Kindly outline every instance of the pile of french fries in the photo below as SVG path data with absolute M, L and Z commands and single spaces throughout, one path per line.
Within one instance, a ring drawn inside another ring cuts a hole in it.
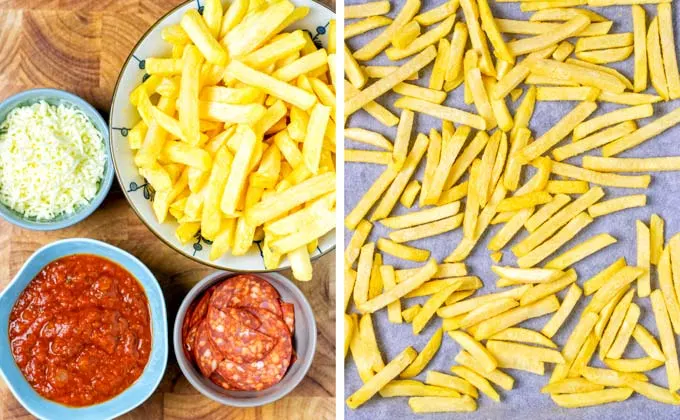
M 621 258 L 579 287 L 574 264 L 618 241 L 607 233 L 595 235 L 554 255 L 598 217 L 646 204 L 646 194 L 634 194 L 606 200 L 604 187 L 647 189 L 652 171 L 680 171 L 680 157 L 616 158 L 680 122 L 680 107 L 641 126 L 639 120 L 653 116 L 653 103 L 680 98 L 680 83 L 673 34 L 671 3 L 666 0 L 587 0 L 521 1 L 521 11 L 532 12 L 526 21 L 493 17 L 488 0 L 450 0 L 423 12 L 419 0 L 406 0 L 394 18 L 384 16 L 393 6 L 388 0 L 346 6 L 345 16 L 354 20 L 345 25 L 345 39 L 376 29 L 377 35 L 354 52 L 345 44 L 345 119 L 362 110 L 384 127 L 397 127 L 393 141 L 372 129 L 345 127 L 345 137 L 380 150 L 346 150 L 345 161 L 381 165 L 385 168 L 345 218 L 345 227 L 354 232 L 345 251 L 345 355 L 350 351 L 363 385 L 345 400 L 353 410 L 378 394 L 382 397 L 406 396 L 411 409 L 417 413 L 476 410 L 479 393 L 500 402 L 495 386 L 511 391 L 515 380 L 501 369 L 518 369 L 544 376 L 546 363 L 554 366 L 543 390 L 557 405 L 572 408 L 621 401 L 636 393 L 667 404 L 680 405 L 680 372 L 674 334 L 680 334 L 680 234 L 664 244 L 664 220 L 655 214 L 648 225 L 638 220 L 638 257 L 635 266 Z M 419 353 L 409 345 L 391 361 L 384 362 L 373 327 L 372 315 L 384 308 L 391 323 L 410 323 L 416 336 L 438 316 L 442 324 Z M 487 244 L 500 292 L 472 296 L 484 283 L 468 273 L 464 262 L 492 224 L 502 224 Z M 578 101 L 553 127 L 535 138 L 529 127 L 536 101 Z M 406 243 L 460 229 L 464 236 L 442 263 L 431 258 L 430 251 Z M 462 348 L 448 374 L 427 369 L 425 383 L 412 379 L 424 371 L 442 343 L 444 331 Z M 610 33 L 613 22 L 579 5 L 603 6 L 630 5 L 634 29 L 633 33 Z M 592 296 L 563 347 L 551 341 L 584 296 Z M 641 309 L 633 300 L 636 289 L 638 299 L 650 299 L 659 339 L 640 324 Z M 441 119 L 441 130 L 413 133 L 416 112 Z M 443 104 L 449 92 L 461 87 L 466 104 L 474 104 L 476 114 Z M 382 263 L 382 253 L 425 264 L 416 269 L 400 269 Z M 635 69 L 633 82 L 607 64 L 633 56 Z M 668 386 L 651 384 L 644 372 L 665 365 Z M 631 336 L 649 356 L 639 359 L 622 358 Z M 393 105 L 401 111 L 398 116 L 376 101 L 390 91 L 400 95 Z M 520 326 L 525 320 L 551 315 L 539 332 Z M 601 102 L 617 103 L 626 107 L 591 118 Z M 392 230 L 386 237 L 369 240 L 375 221 Z M 390 61 L 405 60 L 398 66 L 376 66 L 370 61 L 383 52 Z M 601 147 L 602 156 L 584 156 L 580 166 L 563 161 Z M 649 26 L 641 3 L 659 3 Z M 392 217 L 397 202 L 410 209 L 417 200 L 419 209 Z M 420 73 L 431 64 L 427 88 L 410 82 L 421 80 Z M 656 266 L 660 288 L 652 291 L 650 266 Z M 405 298 L 427 296 L 425 303 L 405 307 Z M 499 264 L 509 249 L 516 259 L 516 266 Z M 589 366 L 596 349 L 606 369 Z M 531 165 L 534 175 L 522 184 L 522 170 Z M 522 98 L 513 116 L 506 101 Z M 425 169 L 421 180 L 413 177 L 422 161 Z M 569 289 L 561 303 L 556 293 Z M 644 93 L 649 81 L 656 94 Z
M 194 8 L 185 13 L 180 23 L 162 28 L 163 39 L 172 45 L 172 56 L 145 59 L 145 69 L 150 76 L 131 93 L 130 99 L 142 118 L 129 133 L 129 140 L 139 172 L 155 190 L 153 209 L 159 223 L 165 222 L 169 213 L 177 222 L 176 236 L 183 245 L 199 234 L 211 242 L 210 259 L 216 260 L 229 251 L 236 256 L 243 255 L 259 240 L 266 269 L 276 269 L 285 255 L 297 280 L 312 280 L 310 254 L 317 246 L 318 239 L 333 229 L 335 224 L 335 90 L 332 72 L 335 54 L 334 22 L 330 23 L 328 50 L 316 47 L 308 33 L 300 30 L 286 32 L 286 28 L 308 14 L 309 8 L 295 6 L 288 0 L 260 1 L 236 0 L 224 11 L 220 0 L 207 0 L 201 16 Z

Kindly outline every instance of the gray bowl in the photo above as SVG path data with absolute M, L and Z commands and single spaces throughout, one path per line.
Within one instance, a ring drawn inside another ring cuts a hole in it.
M 288 371 L 280 382 L 272 387 L 261 391 L 229 391 L 219 387 L 203 375 L 191 361 L 186 358 L 182 345 L 181 328 L 187 310 L 190 304 L 206 290 L 213 285 L 221 281 L 239 274 L 222 271 L 218 271 L 207 276 L 194 286 L 185 297 L 176 316 L 173 334 L 173 346 L 180 368 L 191 384 L 201 393 L 205 396 L 224 405 L 236 407 L 256 407 L 271 403 L 283 397 L 292 391 L 303 380 L 311 365 L 315 354 L 317 334 L 316 324 L 312 309 L 304 295 L 292 282 L 282 275 L 277 273 L 262 273 L 256 275 L 267 280 L 279 293 L 284 301 L 293 303 L 295 307 L 295 332 L 292 338 L 297 357 L 296 362 L 290 366 Z
M 23 91 L 0 102 L 0 122 L 4 121 L 9 113 L 15 108 L 32 104 L 42 100 L 52 105 L 67 104 L 81 110 L 90 120 L 103 137 L 106 162 L 104 173 L 97 192 L 91 201 L 69 216 L 60 216 L 50 221 L 41 221 L 29 219 L 0 203 L 0 217 L 17 226 L 27 229 L 42 231 L 47 231 L 61 229 L 75 224 L 85 219 L 97 209 L 108 193 L 112 184 L 114 173 L 110 149 L 110 142 L 108 126 L 104 120 L 94 107 L 79 97 L 63 90 L 47 88 Z

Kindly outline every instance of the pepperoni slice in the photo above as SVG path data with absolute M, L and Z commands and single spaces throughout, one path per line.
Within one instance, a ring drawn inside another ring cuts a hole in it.
M 277 315 L 281 316 L 280 296 L 274 287 L 265 280 L 251 275 L 240 275 L 225 280 L 215 291 L 211 300 L 211 304 L 222 310 L 227 307 L 240 307 L 265 309 Z
M 249 311 L 256 315 L 261 321 L 259 331 L 277 339 L 277 343 L 269 353 L 261 359 L 250 363 L 238 363 L 226 358 L 218 365 L 217 372 L 230 384 L 239 389 L 246 390 L 260 390 L 271 387 L 282 379 L 290 365 L 293 353 L 291 336 L 288 328 L 281 318 L 265 309 L 256 309 L 250 308 Z
M 206 322 L 199 323 L 194 350 L 194 354 L 197 365 L 204 376 L 209 377 L 217 368 L 219 364 L 224 358 L 211 340 L 209 331 Z
M 211 305 L 208 311 L 207 323 L 212 341 L 224 357 L 238 363 L 245 363 L 260 360 L 275 346 L 276 340 L 259 331 L 261 323 L 259 319 L 247 310 L 229 307 L 222 311 Z
M 198 302 L 191 315 L 191 321 L 190 325 L 194 326 L 198 324 L 206 317 L 210 300 L 214 290 L 214 288 L 210 288 L 203 294 Z
M 228 390 L 235 389 L 216 371 L 214 372 L 213 372 L 209 378 L 212 382 L 224 389 Z
M 295 321 L 295 316 L 294 305 L 291 303 L 281 301 L 281 310 L 282 308 L 283 319 L 286 324 L 291 335 L 295 334 L 294 333 Z
M 198 325 L 195 325 L 188 330 L 186 338 L 183 341 L 183 348 L 188 360 L 194 360 L 193 355 L 193 351 L 195 347 L 195 343 L 198 329 Z

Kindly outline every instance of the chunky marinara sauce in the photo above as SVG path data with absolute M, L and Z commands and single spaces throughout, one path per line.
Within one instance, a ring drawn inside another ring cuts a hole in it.
M 11 312 L 9 326 L 9 336 L 14 359 L 27 380 L 39 394 L 53 401 L 72 406 L 84 406 L 99 403 L 112 398 L 126 389 L 140 376 L 149 358 L 151 347 L 150 315 L 146 296 L 141 286 L 133 276 L 117 264 L 98 256 L 81 254 L 61 258 L 46 265 L 21 294 Z

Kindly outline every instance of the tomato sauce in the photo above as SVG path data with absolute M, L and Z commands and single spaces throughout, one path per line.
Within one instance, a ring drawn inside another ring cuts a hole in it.
M 47 399 L 70 406 L 88 406 L 108 400 L 124 391 L 141 375 L 148 361 L 151 348 L 151 333 L 149 307 L 143 288 L 132 275 L 116 263 L 94 255 L 79 254 L 61 258 L 46 265 L 21 294 L 11 312 L 9 324 L 9 337 L 13 356 L 22 373 L 34 389 Z

